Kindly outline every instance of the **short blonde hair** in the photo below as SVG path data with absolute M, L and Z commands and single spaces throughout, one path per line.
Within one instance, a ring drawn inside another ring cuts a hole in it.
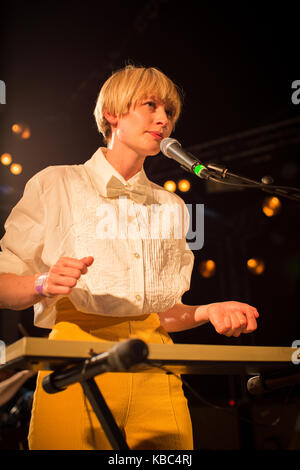
M 176 84 L 157 68 L 128 65 L 124 68 L 114 73 L 103 85 L 98 96 L 94 113 L 99 132 L 103 135 L 105 142 L 109 141 L 111 134 L 111 127 L 109 123 L 103 115 L 104 111 L 116 116 L 126 115 L 129 111 L 130 105 L 134 106 L 147 97 L 153 97 L 164 103 L 170 112 L 173 125 L 175 124 L 179 117 L 181 110 L 183 97 L 183 93 Z

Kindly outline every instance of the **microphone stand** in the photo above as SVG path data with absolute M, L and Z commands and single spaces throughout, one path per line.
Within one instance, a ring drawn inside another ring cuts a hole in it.
M 231 172 L 225 167 L 221 165 L 213 163 L 209 163 L 204 166 L 208 169 L 206 174 L 205 179 L 220 183 L 242 188 L 253 188 L 260 189 L 265 192 L 278 195 L 278 196 L 297 201 L 300 201 L 300 188 L 287 187 L 283 186 L 273 185 L 273 178 L 269 176 L 265 176 L 259 181 L 244 177 L 240 175 Z M 237 183 L 233 182 L 225 181 L 228 177 L 238 181 Z
M 97 366 L 97 362 L 94 363 L 88 375 L 85 372 L 87 364 L 86 359 L 77 366 L 65 369 L 67 371 L 59 371 L 53 372 L 43 379 L 43 388 L 48 393 L 55 393 L 64 390 L 66 386 L 79 382 L 82 387 L 83 391 L 90 403 L 113 449 L 118 450 L 129 450 L 127 443 L 118 426 L 106 402 L 93 377 L 103 372 L 103 364 Z
M 269 176 L 265 176 L 259 181 L 254 180 L 232 173 L 225 166 L 214 163 L 210 163 L 204 164 L 189 152 L 183 150 L 180 143 L 176 139 L 166 138 L 161 141 L 160 146 L 161 152 L 166 156 L 178 162 L 180 167 L 189 172 L 194 174 L 200 178 L 224 184 L 230 185 L 231 187 L 248 188 L 259 188 L 263 191 L 293 200 L 300 201 L 300 188 L 295 188 L 273 185 L 273 178 Z M 224 181 L 226 178 L 230 178 L 238 181 L 236 182 Z
M 90 403 L 111 445 L 114 450 L 129 450 L 126 440 L 120 430 L 107 404 L 93 377 L 84 381 L 80 382 L 84 392 Z
M 81 361 L 76 365 L 70 366 L 65 369 L 55 371 L 43 378 L 42 387 L 47 393 L 52 394 L 62 391 L 69 385 L 79 382 L 83 389 L 84 393 L 88 399 L 107 437 L 114 450 L 129 450 L 126 440 L 120 430 L 107 404 L 94 379 L 95 376 L 106 372 L 126 372 L 133 364 L 141 364 L 148 357 L 148 347 L 142 340 L 128 340 L 129 345 L 139 342 L 140 348 L 138 357 L 132 358 L 129 351 L 127 360 L 123 360 L 119 368 L 113 370 L 107 363 L 103 361 L 103 354 L 96 355 L 88 359 Z
M 261 182 L 238 175 L 229 171 L 225 166 L 215 163 L 211 163 L 203 164 L 199 162 L 196 162 L 189 168 L 183 165 L 180 165 L 183 169 L 196 175 L 201 178 L 218 183 L 226 184 L 235 187 L 260 189 L 265 192 L 277 195 L 295 201 L 300 201 L 300 188 L 289 187 L 273 185 L 273 178 L 270 176 L 265 176 L 261 178 Z M 264 380 L 261 376 L 254 377 L 248 381 L 248 391 L 253 394 L 259 394 L 277 388 L 300 383 L 300 376 L 299 371 L 296 375 L 288 376 L 280 376 Z M 238 182 L 234 182 L 226 181 L 227 177 Z

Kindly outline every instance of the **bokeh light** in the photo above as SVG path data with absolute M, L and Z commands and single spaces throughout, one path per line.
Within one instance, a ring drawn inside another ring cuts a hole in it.
M 18 123 L 14 123 L 11 127 L 11 129 L 13 133 L 18 139 L 23 140 L 29 139 L 31 137 L 31 133 L 30 128 L 26 123 L 20 123 L 22 122 Z
M 267 197 L 264 201 L 262 207 L 262 209 L 264 213 L 267 217 L 271 217 L 275 215 L 277 215 L 281 208 L 281 202 L 278 197 L 272 196 L 274 197 Z
M 169 191 L 171 192 L 175 192 L 176 190 L 176 183 L 174 181 L 170 180 L 169 180 L 164 183 L 164 188 Z
M 265 270 L 265 264 L 263 260 L 258 258 L 250 258 L 247 262 L 247 267 L 250 272 L 255 275 L 258 275 L 262 274 Z
M 1 162 L 3 165 L 7 165 L 7 166 L 11 164 L 12 160 L 12 158 L 11 154 L 7 153 L 3 153 L 1 156 Z
M 215 273 L 216 269 L 216 264 L 213 260 L 209 259 L 201 262 L 200 261 L 199 269 L 200 273 L 202 276 L 203 277 L 208 278 L 212 277 Z
M 17 163 L 13 163 L 10 167 L 10 170 L 12 174 L 17 175 L 21 173 L 22 171 L 22 165 Z
M 182 192 L 186 192 L 190 190 L 191 185 L 189 181 L 185 179 L 183 179 L 178 182 L 178 189 Z

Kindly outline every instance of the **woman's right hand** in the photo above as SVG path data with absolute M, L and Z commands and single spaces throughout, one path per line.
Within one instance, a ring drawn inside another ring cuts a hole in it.
M 81 275 L 86 274 L 90 265 L 94 262 L 94 258 L 90 256 L 79 259 L 65 257 L 61 257 L 51 268 L 43 285 L 43 294 L 46 296 L 53 297 L 57 295 L 68 295 L 76 285 Z

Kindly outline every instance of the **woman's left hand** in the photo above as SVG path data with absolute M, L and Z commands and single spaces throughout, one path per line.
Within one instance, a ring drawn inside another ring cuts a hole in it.
M 237 337 L 242 333 L 250 333 L 257 329 L 257 319 L 259 315 L 258 311 L 253 307 L 247 304 L 235 301 L 227 301 L 223 302 L 220 302 L 207 305 L 207 311 L 208 321 L 212 323 L 217 333 L 222 334 L 228 337 L 232 336 Z

